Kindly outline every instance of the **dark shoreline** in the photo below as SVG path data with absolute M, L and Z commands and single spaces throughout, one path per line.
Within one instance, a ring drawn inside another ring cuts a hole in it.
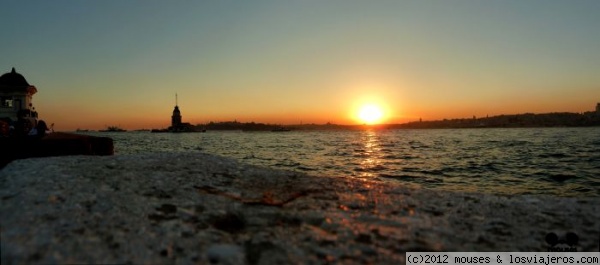
M 106 137 L 100 137 L 71 133 L 56 132 L 47 134 L 40 138 L 28 136 L 16 137 L 1 137 L 0 140 L 0 169 L 13 160 L 35 157 L 64 156 L 73 155 L 114 155 L 113 139 Z
M 600 113 L 594 112 L 587 112 L 582 114 L 576 113 L 554 113 L 534 114 L 530 113 L 510 115 L 501 115 L 489 117 L 450 119 L 427 121 L 417 121 L 400 124 L 355 125 L 342 125 L 329 123 L 325 124 L 305 124 L 287 125 L 269 124 L 250 122 L 244 123 L 236 121 L 220 122 L 212 122 L 205 124 L 200 124 L 196 127 L 208 130 L 232 130 L 255 131 L 271 131 L 279 129 L 294 130 L 349 130 L 372 129 L 442 129 L 477 128 L 539 128 L 562 127 L 591 127 L 600 126 Z

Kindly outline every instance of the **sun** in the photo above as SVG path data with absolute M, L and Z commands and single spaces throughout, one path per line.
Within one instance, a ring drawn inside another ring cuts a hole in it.
M 378 106 L 373 104 L 366 104 L 368 105 L 364 105 L 359 109 L 358 116 L 359 120 L 364 123 L 367 124 L 374 124 L 380 122 L 383 116 L 383 112 L 381 108 L 381 107 Z

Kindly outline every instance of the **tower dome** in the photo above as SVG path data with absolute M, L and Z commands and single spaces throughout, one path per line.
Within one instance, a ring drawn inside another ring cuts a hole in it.
M 11 72 L 3 74 L 0 78 L 0 90 L 8 92 L 9 91 L 14 91 L 25 92 L 27 91 L 33 94 L 37 91 L 34 86 L 31 86 L 27 81 L 24 76 L 16 72 L 15 68 L 13 67 Z

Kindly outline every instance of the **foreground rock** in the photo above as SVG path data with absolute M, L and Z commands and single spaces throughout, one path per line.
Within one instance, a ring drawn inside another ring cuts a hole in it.
M 561 235 L 571 231 L 579 236 L 577 251 L 598 251 L 600 199 L 559 198 L 528 196 L 501 197 L 488 195 L 441 192 L 396 185 L 377 181 L 310 176 L 292 172 L 276 171 L 240 164 L 231 160 L 198 153 L 101 157 L 58 157 L 21 160 L 13 162 L 0 171 L 0 208 L 1 264 L 58 263 L 215 264 L 283 264 L 362 263 L 392 264 L 403 263 L 406 251 L 546 251 L 549 246 L 544 237 L 551 232 Z

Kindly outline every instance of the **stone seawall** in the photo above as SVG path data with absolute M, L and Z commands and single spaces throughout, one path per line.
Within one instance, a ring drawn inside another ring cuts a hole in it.
M 36 158 L 14 161 L 0 171 L 0 246 L 2 264 L 94 263 L 175 264 L 289 264 L 357 263 L 394 264 L 403 263 L 407 251 L 546 251 L 549 246 L 545 238 L 550 232 L 561 236 L 570 231 L 578 236 L 577 251 L 598 251 L 600 234 L 600 198 L 558 198 L 542 196 L 502 196 L 434 191 L 370 180 L 313 176 L 246 165 L 232 160 L 200 153 L 180 153 L 101 157 L 83 156 Z
M 56 132 L 48 134 L 41 138 L 31 137 L 0 137 L 0 169 L 10 162 L 14 160 L 35 157 L 64 156 L 75 155 L 114 155 L 113 139 L 106 137 L 99 137 L 69 133 Z

